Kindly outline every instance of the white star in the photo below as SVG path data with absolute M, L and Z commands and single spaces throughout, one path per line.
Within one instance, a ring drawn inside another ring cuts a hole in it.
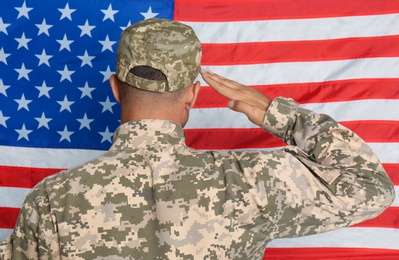
M 81 125 L 80 126 L 79 130 L 81 130 L 83 128 L 88 128 L 86 129 L 91 130 L 90 125 L 91 122 L 95 120 L 91 119 L 88 119 L 86 113 L 85 113 L 83 118 L 81 119 L 77 119 L 77 121 L 79 121 Z
M 106 99 L 104 102 L 98 102 L 103 106 L 102 113 L 108 110 L 109 111 L 112 113 L 113 113 L 112 107 L 116 104 L 116 102 L 112 102 L 110 101 L 108 95 Z
M 70 106 L 74 103 L 76 102 L 70 101 L 68 100 L 66 94 L 63 101 L 57 101 L 57 104 L 58 102 L 61 106 L 60 111 L 58 112 L 62 112 L 64 110 L 69 110 L 67 111 L 71 112 Z
M 151 18 L 157 17 L 156 16 L 160 13 L 153 13 L 152 11 L 152 7 L 150 6 L 146 13 L 142 12 L 140 14 L 144 16 L 144 20 Z
M 46 97 L 50 98 L 49 91 L 54 87 L 49 87 L 47 86 L 45 81 L 44 80 L 42 86 L 36 86 L 36 87 L 39 91 L 38 99 L 39 98 L 42 96 L 48 96 Z
M 33 70 L 27 69 L 26 70 L 24 63 L 22 63 L 22 65 L 20 69 L 15 69 L 15 71 L 17 71 L 19 75 L 18 78 L 18 80 L 22 78 L 24 78 L 28 80 L 29 82 L 29 78 L 28 74 Z
M 21 38 L 15 38 L 15 40 L 19 43 L 17 49 L 20 49 L 22 47 L 27 48 L 25 49 L 29 50 L 28 47 L 28 43 L 33 39 L 27 38 L 26 38 L 24 33 L 23 31 Z
M 46 21 L 44 17 L 42 24 L 35 24 L 39 29 L 38 36 L 43 33 L 44 33 L 48 36 L 50 36 L 48 30 L 52 27 L 54 26 L 52 25 L 50 25 L 46 24 Z
M 0 93 L 7 97 L 7 95 L 6 90 L 11 86 L 4 85 L 4 84 L 1 78 L 0 79 Z
M 111 41 L 110 42 L 109 37 L 107 34 L 106 37 L 104 41 L 99 41 L 102 46 L 103 46 L 102 48 L 102 52 L 104 52 L 106 50 L 111 50 L 109 51 L 113 52 L 112 45 L 113 45 L 117 42 L 115 41 Z
M 67 66 L 66 64 L 63 71 L 59 70 L 56 71 L 61 74 L 61 77 L 60 82 L 61 82 L 66 79 L 70 81 L 71 82 L 72 82 L 71 75 L 76 71 L 69 71 Z
M 22 94 L 21 99 L 15 99 L 14 101 L 18 103 L 18 106 L 17 111 L 18 111 L 23 108 L 27 110 L 28 111 L 29 111 L 28 104 L 32 102 L 32 100 L 26 100 L 24 94 Z
M 127 27 L 131 26 L 131 21 L 129 21 L 127 25 L 128 26 L 123 27 L 123 26 L 120 27 L 123 32 Z
M 11 117 L 5 117 L 0 109 L 0 124 L 7 128 L 6 121 Z
M 8 24 L 4 23 L 2 17 L 0 17 L 0 32 L 2 32 L 6 34 L 7 36 L 8 34 L 8 33 L 6 29 L 8 28 L 6 27 L 8 27 L 12 24 Z
M 7 62 L 7 60 L 6 60 L 8 56 L 12 55 L 10 54 L 5 53 L 3 48 L 1 48 L 0 51 L 0 62 L 2 62 L 7 65 L 8 65 Z
M 64 34 L 64 36 L 62 40 L 55 40 L 60 44 L 60 48 L 59 51 L 63 50 L 64 49 L 68 49 L 66 50 L 71 51 L 70 46 L 74 41 L 72 40 L 68 40 L 66 34 Z
M 91 88 L 88 86 L 88 82 L 86 82 L 84 87 L 82 88 L 83 87 L 78 87 L 78 89 L 82 92 L 81 99 L 86 96 L 87 96 L 91 99 L 92 99 L 91 92 L 96 88 Z
M 63 18 L 67 18 L 72 21 L 71 14 L 77 10 L 75 9 L 71 9 L 70 10 L 69 5 L 67 2 L 66 5 L 64 9 L 58 9 L 62 14 L 60 20 L 65 19 Z
M 109 80 L 109 79 L 114 72 L 111 71 L 109 66 L 108 64 L 106 71 L 100 71 L 100 73 L 104 76 L 103 81 L 104 82 L 108 80 Z
M 28 13 L 34 8 L 28 8 L 26 5 L 25 0 L 23 4 L 21 7 L 17 7 L 15 8 L 19 13 L 17 19 L 18 19 L 23 16 L 27 18 L 28 19 L 29 19 L 29 15 Z
M 70 137 L 74 132 L 72 131 L 68 131 L 67 126 L 65 126 L 63 131 L 57 131 L 61 136 L 59 143 L 60 142 L 63 140 L 66 140 L 70 142 L 71 142 Z
M 105 19 L 109 19 L 113 21 L 114 21 L 114 15 L 118 12 L 120 12 L 116 10 L 116 11 L 112 9 L 112 4 L 110 4 L 108 8 L 109 9 L 103 10 L 100 11 L 104 13 L 104 16 L 103 21 L 107 20 Z
M 25 124 L 23 124 L 21 129 L 15 129 L 15 130 L 19 135 L 17 141 L 18 141 L 23 138 L 27 140 L 28 141 L 29 141 L 29 137 L 27 136 L 33 131 L 31 130 L 27 130 L 25 126 Z
M 102 137 L 101 143 L 105 142 L 106 141 L 110 142 L 111 144 L 112 142 L 113 133 L 111 132 L 109 132 L 108 126 L 107 126 L 105 131 L 103 132 L 99 132 L 99 133 Z
M 97 26 L 90 26 L 88 22 L 88 20 L 86 20 L 85 24 L 82 26 L 78 26 L 81 30 L 80 38 L 81 37 L 84 35 L 89 35 L 87 36 L 92 37 L 91 34 L 91 30 L 95 28 Z
M 41 54 L 36 54 L 35 56 L 39 59 L 39 63 L 38 66 L 42 65 L 40 64 L 45 64 L 50 67 L 49 60 L 49 59 L 53 57 L 53 55 L 47 55 L 45 51 L 45 49 L 43 49 Z
M 49 118 L 46 118 L 44 112 L 42 112 L 42 114 L 40 118 L 36 118 L 35 116 L 35 120 L 37 120 L 39 122 L 38 127 L 38 129 L 42 127 L 44 127 L 48 129 L 49 129 L 48 123 L 53 119 Z
M 96 57 L 94 56 L 89 56 L 87 52 L 87 50 L 85 50 L 85 52 L 83 56 L 77 56 L 78 58 L 82 60 L 82 62 L 81 67 L 82 67 L 87 64 L 88 65 L 91 67 L 93 67 L 91 61 L 92 60 Z

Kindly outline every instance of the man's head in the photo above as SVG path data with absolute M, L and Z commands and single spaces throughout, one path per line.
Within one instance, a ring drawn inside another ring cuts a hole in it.
M 137 23 L 125 29 L 122 33 L 117 52 L 116 75 L 111 76 L 110 83 L 116 99 L 121 103 L 122 111 L 122 123 L 127 121 L 147 118 L 172 120 L 184 125 L 188 118 L 188 110 L 193 106 L 199 90 L 199 82 L 193 83 L 199 72 L 202 53 L 200 42 L 191 27 L 175 21 L 159 19 L 149 19 Z
M 141 89 L 156 92 L 169 92 L 182 89 L 190 85 L 198 75 L 200 68 L 200 63 L 202 54 L 201 49 L 201 44 L 195 33 L 191 27 L 175 21 L 154 18 L 139 22 L 127 28 L 122 32 L 117 52 L 116 73 L 119 80 Z M 161 71 L 166 77 L 166 81 L 154 81 L 143 78 L 131 73 L 131 70 L 138 66 L 148 66 Z

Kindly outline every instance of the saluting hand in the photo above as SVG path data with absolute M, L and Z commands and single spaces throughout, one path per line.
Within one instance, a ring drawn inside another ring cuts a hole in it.
M 267 109 L 271 103 L 271 99 L 258 90 L 253 88 L 248 87 L 239 83 L 225 78 L 214 73 L 209 71 L 201 70 L 201 74 L 206 83 L 220 94 L 231 100 L 228 103 L 228 107 L 233 110 L 239 112 L 244 113 L 252 123 L 261 126 Z

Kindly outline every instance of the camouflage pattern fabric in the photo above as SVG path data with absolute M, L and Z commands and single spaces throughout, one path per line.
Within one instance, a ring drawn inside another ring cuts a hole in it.
M 160 120 L 148 120 L 132 121 L 121 125 L 116 132 L 113 145 L 107 153 L 85 164 L 44 179 L 27 196 L 13 234 L 2 246 L 4 259 L 8 259 L 4 252 L 8 249 L 15 259 L 232 259 L 262 259 L 266 244 L 275 238 L 300 236 L 324 232 L 360 222 L 379 215 L 394 200 L 394 190 L 391 182 L 375 155 L 359 137 L 330 118 L 298 107 L 296 103 L 288 99 L 278 98 L 273 101 L 266 114 L 262 128 L 283 139 L 288 145 L 283 149 L 271 152 L 261 151 L 218 151 L 206 152 L 194 150 L 186 146 L 182 128 L 173 122 Z
M 190 85 L 196 78 L 200 70 L 200 63 L 202 55 L 202 50 L 200 42 L 192 28 L 179 22 L 171 20 L 153 18 L 138 22 L 125 29 L 121 35 L 117 51 L 116 74 L 120 80 L 140 89 L 156 92 L 170 92 L 182 89 Z M 158 81 L 145 79 L 131 74 L 130 70 L 137 66 L 148 66 L 160 70 L 165 74 L 167 81 Z

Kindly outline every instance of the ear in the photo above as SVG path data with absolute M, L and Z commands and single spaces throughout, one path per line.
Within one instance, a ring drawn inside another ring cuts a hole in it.
M 119 86 L 118 82 L 119 83 L 116 75 L 114 74 L 112 74 L 109 81 L 110 81 L 110 85 L 114 96 L 117 102 L 120 103 L 120 95 Z
M 200 82 L 198 81 L 192 85 L 188 90 L 187 97 L 187 102 L 188 108 L 190 108 L 194 107 L 196 100 L 197 99 L 200 88 Z

